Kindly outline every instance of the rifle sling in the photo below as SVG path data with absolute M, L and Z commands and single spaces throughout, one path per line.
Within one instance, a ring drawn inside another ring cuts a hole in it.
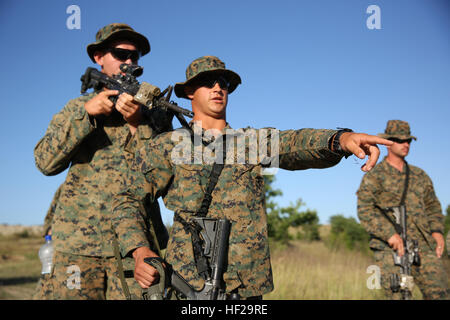
M 405 171 L 406 169 L 406 175 L 404 188 L 400 203 L 400 206 L 404 205 L 405 203 L 407 191 L 409 183 L 409 176 L 410 172 L 409 167 L 407 162 L 405 160 L 405 167 L 406 165 Z
M 113 245 L 114 253 L 118 268 L 118 271 L 119 279 L 121 283 L 124 294 L 127 300 L 131 300 L 132 298 L 130 293 L 129 288 L 125 279 L 125 273 L 123 268 L 122 259 L 120 253 L 119 245 L 116 236 L 114 236 L 113 241 Z
M 181 223 L 186 232 L 191 234 L 194 257 L 197 267 L 197 271 L 203 279 L 207 279 L 209 276 L 209 265 L 206 257 L 203 253 L 202 240 L 200 237 L 201 227 L 193 220 L 190 224 L 184 220 L 177 214 L 174 218 L 174 220 Z M 215 162 L 210 173 L 209 180 L 200 208 L 196 212 L 195 216 L 200 217 L 206 217 L 212 200 L 212 194 L 217 184 L 220 175 L 224 167 L 226 155 L 226 137 L 224 134 L 222 147 L 223 155 L 222 163 Z
M 406 173 L 405 182 L 403 191 L 399 206 L 405 205 L 405 202 L 408 188 L 409 184 L 409 178 L 410 170 L 407 162 L 405 160 L 406 169 L 405 167 Z M 391 217 L 387 214 L 386 209 L 384 209 L 377 205 L 374 206 L 379 209 L 382 213 L 394 227 L 397 233 L 401 234 L 403 230 L 402 229 L 400 225 L 391 219 Z

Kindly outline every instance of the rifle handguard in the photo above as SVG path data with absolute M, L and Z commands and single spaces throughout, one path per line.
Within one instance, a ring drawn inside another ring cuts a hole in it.
M 138 102 L 139 103 L 151 108 L 154 98 L 159 96 L 161 94 L 161 90 L 157 87 L 146 82 L 142 82 L 138 91 L 134 97 L 134 100 Z

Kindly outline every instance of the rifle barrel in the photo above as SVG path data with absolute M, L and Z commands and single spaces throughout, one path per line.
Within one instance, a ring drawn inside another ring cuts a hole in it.
M 188 117 L 192 118 L 194 115 L 194 113 L 193 112 L 183 108 L 173 103 L 168 102 L 164 100 L 160 99 L 158 102 L 158 104 L 162 107 L 175 112 L 178 113 L 180 113 Z

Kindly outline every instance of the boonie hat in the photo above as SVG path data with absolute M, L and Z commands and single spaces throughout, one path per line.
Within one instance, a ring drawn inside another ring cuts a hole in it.
M 240 83 L 241 85 L 241 79 L 239 75 L 233 71 L 226 69 L 225 63 L 221 61 L 218 57 L 212 56 L 204 56 L 194 60 L 187 68 L 186 71 L 186 81 L 184 82 L 176 83 L 174 87 L 175 93 L 179 98 L 187 98 L 184 88 L 188 86 L 201 76 L 212 74 L 221 74 L 230 84 L 228 91 L 229 94 L 233 92 Z
M 95 64 L 94 53 L 106 47 L 106 45 L 115 40 L 128 40 L 134 43 L 137 47 L 142 56 L 150 52 L 150 44 L 147 38 L 141 34 L 137 32 L 127 24 L 119 23 L 111 23 L 104 27 L 99 30 L 96 35 L 96 41 L 92 43 L 87 46 L 87 51 L 90 58 Z
M 402 140 L 412 139 L 417 140 L 417 138 L 416 137 L 411 135 L 409 123 L 401 120 L 388 120 L 386 128 L 384 133 L 377 134 L 379 135 L 377 136 L 384 138 L 384 139 L 395 138 Z

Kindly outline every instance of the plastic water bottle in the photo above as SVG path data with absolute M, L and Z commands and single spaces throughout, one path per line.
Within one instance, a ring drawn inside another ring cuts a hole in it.
M 51 235 L 46 235 L 45 238 L 46 243 L 42 245 L 40 249 L 39 250 L 39 257 L 41 261 L 42 267 L 41 274 L 49 274 L 51 270 L 52 266 L 53 250 Z

